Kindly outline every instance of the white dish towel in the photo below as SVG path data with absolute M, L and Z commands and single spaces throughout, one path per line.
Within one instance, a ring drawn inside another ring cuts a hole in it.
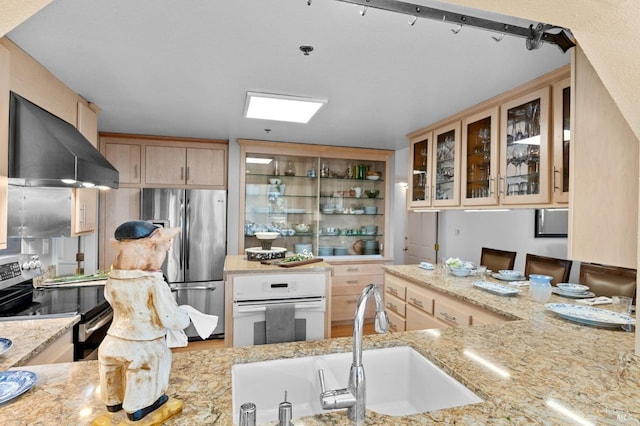
M 218 316 L 206 314 L 202 313 L 189 305 L 180 305 L 179 308 L 185 311 L 189 315 L 191 322 L 199 336 L 204 340 L 210 336 L 217 326 L 218 320 Z M 186 347 L 188 344 L 188 339 L 184 331 L 185 330 L 168 330 L 166 342 L 169 348 L 180 347 Z
M 608 297 L 602 296 L 599 297 L 583 299 L 576 300 L 579 304 L 580 303 L 586 304 L 591 306 L 596 305 L 606 304 L 610 304 L 612 303 L 612 299 Z

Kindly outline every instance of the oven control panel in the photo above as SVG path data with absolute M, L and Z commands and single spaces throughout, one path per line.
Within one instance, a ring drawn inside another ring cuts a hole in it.
M 262 300 L 291 298 L 314 297 L 324 297 L 326 293 L 326 284 L 324 274 L 304 274 L 288 273 L 281 274 L 245 275 L 234 277 L 233 284 L 233 295 L 234 301 L 245 300 Z
M 3 281 L 20 276 L 22 275 L 22 270 L 18 261 L 0 265 L 0 281 Z

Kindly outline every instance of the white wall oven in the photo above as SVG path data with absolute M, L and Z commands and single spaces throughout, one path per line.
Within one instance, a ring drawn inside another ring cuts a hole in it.
M 235 276 L 233 282 L 233 346 L 245 346 L 292 341 L 314 340 L 323 339 L 325 331 L 326 293 L 325 274 L 303 274 L 287 273 L 287 274 Z

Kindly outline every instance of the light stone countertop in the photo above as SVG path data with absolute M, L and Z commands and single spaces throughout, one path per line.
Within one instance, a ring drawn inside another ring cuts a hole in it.
M 76 324 L 81 318 L 77 315 L 64 317 L 47 319 L 35 319 L 8 321 L 0 321 L 0 337 L 8 338 L 12 341 L 12 345 L 7 352 L 0 355 L 0 371 L 4 371 L 12 367 L 18 367 L 23 365 Z
M 323 261 L 287 268 L 274 265 L 269 265 L 263 264 L 259 261 L 248 261 L 244 255 L 227 255 L 225 259 L 224 270 L 224 274 L 233 273 L 254 273 L 258 272 L 265 273 L 309 272 L 333 272 L 333 266 Z
M 522 288 L 522 294 L 508 299 L 472 288 L 472 278 L 441 277 L 437 274 L 408 265 L 386 267 L 388 272 L 447 293 L 514 319 L 506 323 L 386 334 L 364 337 L 364 349 L 405 345 L 413 347 L 482 398 L 482 403 L 398 418 L 384 416 L 368 411 L 366 424 L 423 425 L 433 424 L 522 425 L 538 424 L 553 425 L 577 424 L 556 407 L 564 407 L 569 413 L 586 419 L 585 424 L 611 425 L 636 424 L 640 421 L 640 359 L 633 354 L 634 333 L 589 327 L 566 321 L 529 300 L 527 288 Z M 231 389 L 231 368 L 232 364 L 321 354 L 352 351 L 351 337 L 318 341 L 174 353 L 169 395 L 183 401 L 185 405 L 183 413 L 168 421 L 167 425 L 232 424 Z M 37 385 L 21 396 L 0 406 L 2 425 L 46 424 L 85 425 L 105 410 L 98 397 L 98 361 L 85 361 L 74 363 L 28 367 L 38 375 Z M 344 409 L 302 419 L 308 425 L 334 425 L 349 424 Z M 553 295 L 551 301 L 571 302 Z

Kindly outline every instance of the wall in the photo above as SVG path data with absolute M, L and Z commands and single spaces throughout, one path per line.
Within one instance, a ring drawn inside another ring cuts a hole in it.
M 466 212 L 459 210 L 441 212 L 440 231 L 440 257 L 457 257 L 479 264 L 481 251 L 482 246 L 492 248 L 517 251 L 515 269 L 523 271 L 527 253 L 566 259 L 567 255 L 567 238 L 534 238 L 534 209 L 520 209 L 503 212 Z M 579 270 L 579 263 L 574 261 L 571 272 L 571 282 L 578 282 Z

